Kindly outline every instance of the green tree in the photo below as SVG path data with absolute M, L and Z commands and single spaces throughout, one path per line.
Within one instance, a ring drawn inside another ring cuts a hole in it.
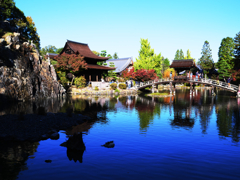
M 107 57 L 109 57 L 109 59 L 113 59 L 110 53 L 109 55 L 108 53 Z
M 114 71 L 116 70 L 112 70 L 108 71 L 108 77 L 115 79 L 117 78 L 115 77 L 117 77 L 115 72 Z M 109 65 L 109 67 L 115 67 L 114 63 L 112 62 L 110 62 Z
M 237 34 L 236 35 L 234 39 L 235 46 L 234 51 L 235 65 L 236 68 L 239 69 L 240 69 L 240 32 Z
M 164 71 L 169 68 L 170 64 L 170 62 L 168 58 L 166 58 L 162 57 L 163 61 L 163 66 L 162 70 Z
M 113 54 L 113 59 L 119 59 L 119 58 L 116 52 Z
M 212 58 L 212 54 L 209 43 L 208 41 L 205 41 L 203 47 L 201 54 L 202 54 L 201 58 L 198 60 L 197 64 L 199 64 L 202 68 L 203 69 L 207 71 L 212 70 L 210 69 L 214 68 L 214 62 Z
M 25 41 L 32 40 L 38 49 L 40 49 L 40 38 L 37 33 L 37 30 L 33 21 L 31 17 L 28 17 L 26 18 L 23 12 L 15 6 L 15 4 L 13 0 L 0 0 L 0 21 L 4 21 L 7 20 L 10 24 L 11 26 L 16 28 L 18 29 L 17 31 L 21 34 L 20 39 L 20 40 Z M 4 34 L 4 32 L 11 31 L 8 29 L 1 29 L 0 31 L 0 35 Z
M 180 49 L 179 54 L 179 56 L 180 60 L 184 59 L 184 54 L 182 49 Z
M 191 53 L 189 49 L 187 51 L 187 55 L 183 58 L 186 59 L 194 59 L 191 57 Z
M 157 55 L 155 54 L 154 53 L 154 49 L 151 49 L 150 44 L 148 41 L 148 39 L 141 39 L 141 47 L 140 49 L 138 58 L 136 58 L 136 62 L 134 64 L 134 70 L 136 71 L 142 69 L 149 70 L 154 69 L 158 76 L 161 76 L 162 64 L 162 58 L 161 53 Z
M 40 54 L 43 56 L 47 54 L 48 53 L 56 53 L 57 49 L 58 50 L 55 46 L 49 45 L 47 46 L 46 46 L 40 50 Z
M 219 48 L 218 57 L 219 57 L 217 65 L 219 69 L 218 71 L 220 74 L 219 76 L 222 80 L 223 78 L 224 77 L 229 77 L 231 74 L 230 70 L 231 71 L 234 67 L 234 40 L 232 38 L 228 37 L 222 39 L 221 44 Z
M 107 51 L 106 50 L 102 50 L 100 54 L 101 57 L 106 57 L 107 55 Z
M 40 38 L 37 32 L 37 27 L 36 29 L 35 24 L 30 16 L 27 16 L 26 19 L 28 23 L 27 24 L 27 32 L 26 32 L 28 36 L 29 39 L 33 41 L 33 42 L 38 48 L 39 50 L 40 48 Z
M 12 13 L 15 7 L 15 4 L 13 0 L 1 0 L 0 3 L 0 21 L 9 20 L 9 18 L 11 18 Z
M 175 54 L 175 56 L 174 60 L 179 60 L 180 58 L 180 53 L 179 49 L 178 49 Z
M 57 55 L 58 54 L 60 54 L 63 49 L 63 47 L 59 48 L 56 50 Z

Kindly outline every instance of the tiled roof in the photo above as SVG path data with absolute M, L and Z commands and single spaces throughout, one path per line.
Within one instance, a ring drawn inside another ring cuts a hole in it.
M 189 68 L 196 67 L 195 63 L 193 59 L 188 59 L 186 60 L 173 60 L 172 65 L 171 63 L 170 68 Z
M 81 43 L 68 40 L 67 40 L 66 44 L 76 53 L 78 52 L 78 53 L 86 58 L 96 59 L 97 60 L 104 61 L 109 59 L 109 57 L 101 57 L 94 54 L 90 49 L 88 45 L 88 44 Z
M 110 64 L 110 62 L 113 62 L 116 68 L 117 69 L 113 72 L 119 73 L 125 70 L 131 62 L 132 61 L 132 57 L 126 57 L 128 58 L 113 59 L 107 60 L 106 62 L 108 67 Z
M 93 69 L 106 70 L 113 70 L 116 68 L 114 67 L 115 68 L 110 67 L 97 65 L 93 64 L 87 64 L 87 68 L 89 69 Z
M 47 58 L 49 57 L 50 59 L 54 59 L 54 57 L 58 56 L 58 54 L 52 53 L 48 53 L 44 56 Z

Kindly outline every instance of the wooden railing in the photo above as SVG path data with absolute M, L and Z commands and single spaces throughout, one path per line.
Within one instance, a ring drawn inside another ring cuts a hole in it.
M 139 83 L 141 84 L 134 86 L 138 89 L 145 87 L 151 86 L 157 84 L 164 83 L 168 83 L 178 80 L 184 80 L 193 83 L 206 84 L 208 85 L 217 87 L 225 89 L 236 92 L 238 92 L 239 87 L 237 85 L 233 85 L 233 84 L 228 85 L 228 83 L 222 81 L 210 79 L 204 78 L 199 79 L 193 78 L 195 79 L 188 79 L 184 77 L 186 76 L 181 76 L 185 78 L 177 78 L 179 79 L 174 78 L 174 80 L 173 80 L 169 78 L 165 78 L 161 79 L 153 80 L 142 82 Z

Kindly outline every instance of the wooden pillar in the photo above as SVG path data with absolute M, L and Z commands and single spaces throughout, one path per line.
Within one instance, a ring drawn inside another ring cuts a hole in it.
M 96 75 L 96 81 L 98 81 L 98 75 Z
M 91 75 L 89 75 L 89 81 L 91 81 Z

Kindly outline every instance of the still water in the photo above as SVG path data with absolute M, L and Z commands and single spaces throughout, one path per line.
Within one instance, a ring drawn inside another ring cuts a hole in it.
M 6 180 L 25 180 L 56 179 L 60 180 L 71 179 L 205 179 L 240 179 L 240 146 L 239 142 L 240 134 L 240 99 L 236 98 L 234 94 L 223 91 L 217 92 L 217 96 L 212 96 L 208 90 L 199 90 L 191 97 L 188 90 L 178 90 L 175 97 L 159 98 L 154 98 L 142 96 L 110 97 L 74 97 L 61 100 L 49 100 L 36 103 L 24 104 L 16 104 L 10 107 L 1 108 L 0 114 L 16 113 L 23 110 L 29 113 L 35 113 L 38 106 L 45 106 L 49 112 L 65 112 L 68 107 L 73 107 L 75 113 L 80 113 L 89 116 L 93 119 L 66 131 L 60 131 L 60 138 L 56 140 L 46 140 L 34 143 L 26 142 L 1 142 L 0 153 L 0 180 Z M 75 133 L 80 133 L 86 149 L 82 151 L 72 151 L 59 145 L 69 140 L 67 139 Z M 108 148 L 101 146 L 109 141 L 114 141 L 116 147 Z M 50 163 L 44 162 L 51 159 Z

